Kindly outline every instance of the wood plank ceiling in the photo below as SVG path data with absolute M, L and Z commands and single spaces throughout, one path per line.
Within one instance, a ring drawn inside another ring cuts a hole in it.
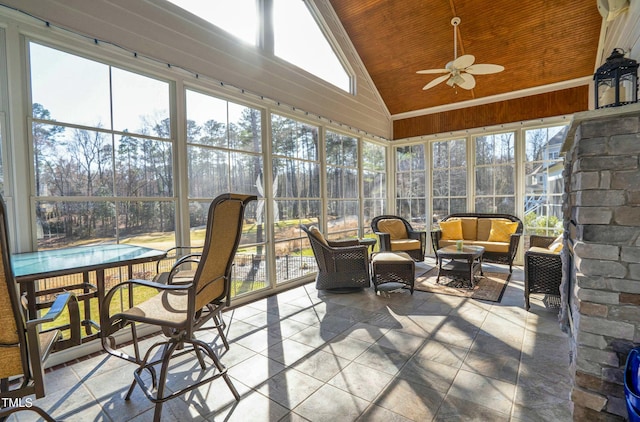
M 444 105 L 564 82 L 594 75 L 602 19 L 595 0 L 529 0 L 525 1 L 501 0 L 483 1 L 471 0 L 331 0 L 330 1 L 387 107 L 392 115 L 426 109 Z M 453 59 L 454 51 L 452 17 L 461 17 L 457 41 L 458 55 L 473 54 L 477 63 L 489 63 L 503 65 L 506 69 L 501 73 L 476 76 L 477 86 L 471 90 L 450 87 L 444 82 L 424 92 L 423 86 L 439 75 L 415 73 L 422 69 L 442 68 Z M 527 101 L 520 101 L 523 107 L 527 107 Z M 404 135 L 419 135 L 410 131 Z

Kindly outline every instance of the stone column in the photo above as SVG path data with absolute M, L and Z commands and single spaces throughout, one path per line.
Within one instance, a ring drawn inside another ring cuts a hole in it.
M 592 420 L 597 421 L 622 420 L 627 415 L 624 398 L 623 377 L 627 354 L 631 348 L 640 345 L 640 235 L 640 108 L 635 105 L 576 114 L 569 134 L 574 136 L 565 143 L 567 169 L 571 169 L 565 180 L 568 186 L 565 214 L 565 227 L 568 232 L 573 224 L 573 233 L 566 233 L 569 254 L 573 252 L 574 278 L 568 300 L 574 304 L 570 309 L 571 326 L 574 345 L 575 374 L 572 398 L 574 405 L 574 421 Z

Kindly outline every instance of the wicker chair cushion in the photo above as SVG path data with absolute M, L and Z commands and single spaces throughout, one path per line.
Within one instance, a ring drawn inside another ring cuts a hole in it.
M 316 226 L 310 226 L 309 228 L 309 232 L 317 239 L 322 243 L 327 246 L 328 246 L 328 242 L 324 236 Z
M 478 219 L 474 217 L 464 217 L 460 219 L 462 226 L 463 240 L 476 240 L 477 232 Z
M 461 220 L 457 219 L 456 220 L 446 221 L 440 221 L 440 228 L 442 232 L 441 240 L 459 240 L 463 239 L 463 231 L 462 224 Z
M 499 221 L 510 222 L 512 221 L 507 219 L 501 218 L 479 218 L 477 226 L 477 235 L 475 239 L 476 240 L 484 241 L 488 241 L 493 221 Z
M 509 242 L 511 234 L 515 233 L 518 227 L 518 222 L 509 222 L 494 220 L 492 223 L 490 232 L 488 240 L 490 242 Z
M 562 238 L 563 236 L 562 234 L 558 236 L 548 248 L 550 251 L 559 253 L 562 250 L 563 246 L 563 242 Z
M 380 219 L 377 224 L 380 232 L 389 233 L 391 240 L 407 239 L 408 237 L 407 231 L 405 225 L 401 220 L 393 219 Z
M 404 251 L 417 250 L 421 248 L 421 244 L 420 240 L 414 239 L 401 239 L 397 240 L 391 240 L 390 245 L 391 243 L 391 251 Z
M 535 246 L 528 248 L 528 252 L 538 253 L 559 255 L 560 251 L 554 251 L 549 248 Z

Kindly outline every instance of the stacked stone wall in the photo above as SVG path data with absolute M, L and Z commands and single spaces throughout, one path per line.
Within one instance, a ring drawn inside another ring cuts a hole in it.
M 570 297 L 575 376 L 572 397 L 574 404 L 574 420 L 612 421 L 625 419 L 627 415 L 624 398 L 623 376 L 627 353 L 640 343 L 640 112 L 609 117 L 596 117 L 584 120 L 577 126 L 572 146 L 565 157 L 565 181 L 567 185 L 565 215 L 568 250 L 573 252 L 572 261 L 574 276 L 569 293 Z

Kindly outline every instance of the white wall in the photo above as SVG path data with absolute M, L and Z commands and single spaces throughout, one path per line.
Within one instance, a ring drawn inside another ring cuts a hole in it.
M 279 102 L 304 110 L 383 138 L 390 139 L 392 125 L 390 115 L 329 3 L 325 1 L 315 2 L 356 74 L 356 95 L 351 95 L 283 61 L 263 53 L 260 49 L 240 44 L 228 33 L 204 22 L 196 23 L 188 21 L 177 7 L 163 0 L 1 0 L 1 4 L 17 9 L 66 29 L 101 40 L 107 41 L 146 56 L 175 65 Z
M 628 9 L 613 20 L 605 24 L 604 39 L 602 46 L 601 57 L 599 57 L 599 62 L 595 64 L 598 67 L 604 63 L 607 58 L 615 48 L 622 48 L 627 53 L 630 58 L 640 61 L 640 2 L 637 0 L 630 0 Z

